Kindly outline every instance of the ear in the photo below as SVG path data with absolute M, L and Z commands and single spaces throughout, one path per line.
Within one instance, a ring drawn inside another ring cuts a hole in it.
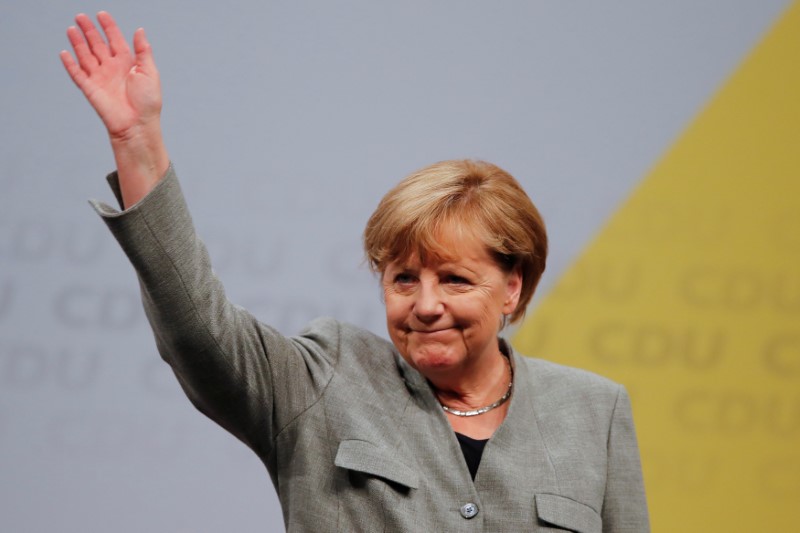
M 519 302 L 522 286 L 522 275 L 519 267 L 515 267 L 513 271 L 507 275 L 506 284 L 506 298 L 503 303 L 502 309 L 503 315 L 510 315 L 515 311 Z

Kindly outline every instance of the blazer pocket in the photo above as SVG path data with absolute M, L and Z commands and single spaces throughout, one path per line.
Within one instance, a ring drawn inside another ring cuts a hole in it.
M 602 533 L 602 520 L 600 515 L 593 509 L 587 505 L 566 497 L 554 494 L 536 494 L 535 499 L 538 518 L 545 523 L 579 533 Z
M 417 473 L 409 467 L 395 458 L 389 450 L 363 440 L 343 440 L 339 445 L 334 463 L 338 467 L 384 479 L 412 489 L 418 488 L 419 482 Z

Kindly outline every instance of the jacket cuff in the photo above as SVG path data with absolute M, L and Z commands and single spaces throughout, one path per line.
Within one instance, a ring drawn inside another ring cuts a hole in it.
M 191 255 L 187 248 L 194 246 L 195 235 L 192 220 L 172 164 L 164 176 L 145 197 L 128 209 L 120 210 L 98 201 L 90 202 L 117 240 L 137 271 L 143 273 L 147 271 L 147 265 L 165 254 L 170 257 L 186 257 Z M 116 181 L 116 174 L 111 174 L 108 178 L 113 190 Z
M 118 207 L 114 207 L 102 201 L 91 199 L 89 203 L 101 217 L 108 218 L 122 216 L 130 212 L 140 209 L 140 206 L 152 203 L 160 203 L 157 199 L 166 195 L 174 194 L 176 188 L 179 195 L 180 193 L 180 188 L 177 182 L 177 177 L 171 161 L 165 174 L 147 194 L 135 204 L 125 209 L 122 197 L 117 170 L 107 175 L 106 179 L 117 201 Z

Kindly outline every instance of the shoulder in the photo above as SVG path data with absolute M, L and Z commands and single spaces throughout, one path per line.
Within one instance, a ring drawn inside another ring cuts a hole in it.
M 325 342 L 326 344 L 337 343 L 340 349 L 354 344 L 372 346 L 384 348 L 389 348 L 393 345 L 387 340 L 363 328 L 328 317 L 321 317 L 310 322 L 295 338 L 299 340 L 306 339 L 312 339 L 317 342 Z
M 335 384 L 330 389 L 330 398 L 335 398 L 340 393 L 350 407 L 356 391 L 365 398 L 373 398 L 367 403 L 378 405 L 388 401 L 396 401 L 401 402 L 407 400 L 407 385 L 418 386 L 425 383 L 416 372 L 407 366 L 393 344 L 386 339 L 366 329 L 330 318 L 320 318 L 311 322 L 294 341 L 301 343 L 313 343 L 334 354 L 333 370 Z
M 355 364 L 367 366 L 394 366 L 395 352 L 393 344 L 389 341 L 363 328 L 328 317 L 313 319 L 293 340 L 299 344 L 308 345 L 312 344 L 327 352 L 336 354 L 340 362 L 344 361 L 348 364 Z
M 528 357 L 515 354 L 515 361 L 519 368 L 518 375 L 533 396 L 535 404 L 541 409 L 548 411 L 579 411 L 604 418 L 609 417 L 616 407 L 620 397 L 627 396 L 623 386 L 605 377 L 589 371 L 563 365 L 537 358 Z
M 532 379 L 538 382 L 539 386 L 543 386 L 549 389 L 568 388 L 574 390 L 594 390 L 600 392 L 616 392 L 621 386 L 608 378 L 587 370 L 568 366 L 537 358 L 517 355 L 516 362 L 525 366 Z

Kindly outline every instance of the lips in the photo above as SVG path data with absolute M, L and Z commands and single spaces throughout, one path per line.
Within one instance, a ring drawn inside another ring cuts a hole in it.
M 438 335 L 446 335 L 451 332 L 452 332 L 457 328 L 451 327 L 446 328 L 430 329 L 418 329 L 410 328 L 408 333 L 415 333 L 421 336 L 428 337 L 434 337 Z

